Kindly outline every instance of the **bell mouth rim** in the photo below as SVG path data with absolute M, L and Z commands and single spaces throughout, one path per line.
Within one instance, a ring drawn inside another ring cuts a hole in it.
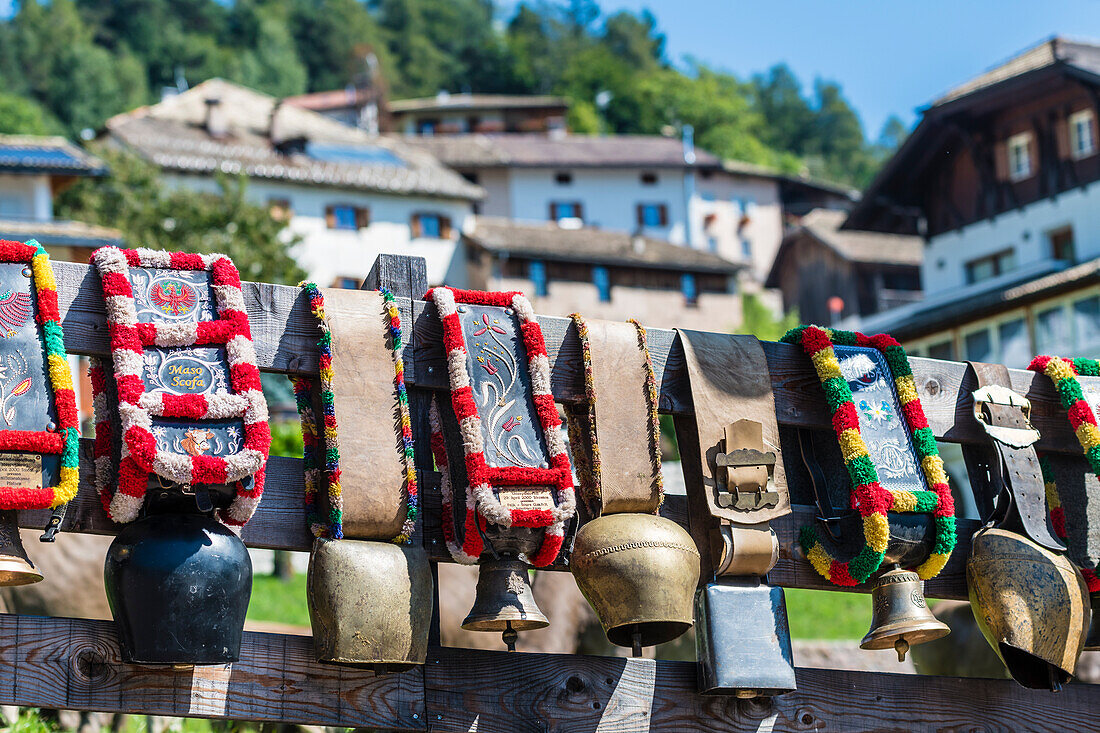
M 508 618 L 497 616 L 491 619 L 467 621 L 462 624 L 461 628 L 468 631 L 489 632 L 501 633 L 507 631 L 509 627 L 516 632 L 535 630 L 548 627 L 550 624 L 548 620 L 535 618 Z
M 42 581 L 45 577 L 30 562 L 14 557 L 0 558 L 0 586 L 13 587 L 28 585 Z
M 950 627 L 942 624 L 938 626 L 931 626 L 927 628 L 904 631 L 900 633 L 888 631 L 881 631 L 872 638 L 869 633 L 860 643 L 860 648 L 866 650 L 890 650 L 895 649 L 895 644 L 902 639 L 912 646 L 937 640 L 950 634 Z
M 675 640 L 692 628 L 694 622 L 673 619 L 664 620 L 628 621 L 605 629 L 605 635 L 612 644 L 630 649 L 633 645 L 633 634 L 635 629 L 639 630 L 641 637 L 641 646 L 645 647 L 657 645 Z

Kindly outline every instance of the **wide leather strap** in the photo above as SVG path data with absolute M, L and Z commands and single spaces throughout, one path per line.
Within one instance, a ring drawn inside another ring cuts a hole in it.
M 591 359 L 595 404 L 591 406 L 595 423 L 594 433 L 600 456 L 599 467 L 600 508 L 602 513 L 655 513 L 662 499 L 658 482 L 659 468 L 655 468 L 650 451 L 650 418 L 645 381 L 647 364 L 645 354 L 640 347 L 637 331 L 634 324 L 586 319 Z
M 1038 435 L 1028 420 L 1030 406 L 1023 397 L 1011 391 L 1011 381 L 1008 369 L 1004 365 L 968 362 L 969 370 L 975 375 L 979 389 L 974 392 L 975 416 L 989 436 L 996 458 L 987 465 L 993 497 L 997 504 L 993 512 L 993 520 L 999 527 L 1007 522 L 1014 506 L 1024 531 L 1032 540 L 1049 549 L 1064 550 L 1064 545 L 1053 536 L 1048 524 L 1044 484 L 1034 442 Z
M 740 525 L 760 524 L 790 513 L 790 502 L 780 447 L 779 435 L 769 369 L 763 349 L 756 337 L 677 329 L 684 352 L 697 425 L 705 502 L 711 516 Z
M 343 502 L 343 533 L 346 538 L 369 540 L 389 540 L 400 533 L 406 513 L 405 469 L 398 425 L 398 406 L 393 377 L 393 351 L 388 341 L 384 301 L 379 292 L 324 288 L 325 308 L 332 339 L 333 390 L 339 428 L 341 483 Z

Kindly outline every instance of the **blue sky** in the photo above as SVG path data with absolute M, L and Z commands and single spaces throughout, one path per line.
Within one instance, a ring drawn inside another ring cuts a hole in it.
M 862 118 L 867 135 L 874 141 L 889 114 L 898 114 L 909 126 L 917 120 L 917 111 L 942 92 L 1052 35 L 1100 41 L 1100 0 L 926 0 L 919 2 L 896 0 L 705 0 L 600 0 L 603 11 L 651 9 L 667 39 L 668 56 L 676 63 L 687 54 L 744 78 L 785 60 L 807 87 L 818 76 L 837 81 Z

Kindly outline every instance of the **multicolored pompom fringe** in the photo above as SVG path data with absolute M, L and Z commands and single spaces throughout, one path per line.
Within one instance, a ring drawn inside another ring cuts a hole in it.
M 851 586 L 865 582 L 881 566 L 889 539 L 888 512 L 932 513 L 935 518 L 936 535 L 930 557 L 914 569 L 923 580 L 933 577 L 944 567 L 956 543 L 954 505 L 942 459 L 938 455 L 935 437 L 927 423 L 905 351 L 895 339 L 885 334 L 869 337 L 861 333 L 802 326 L 788 332 L 781 341 L 800 345 L 812 360 L 825 392 L 834 428 L 852 485 L 851 507 L 863 517 L 863 546 L 852 558 L 841 560 L 830 555 L 814 526 L 803 527 L 800 537 L 802 547 L 811 563 L 820 574 L 836 585 Z M 915 492 L 888 490 L 883 487 L 860 432 L 858 417 L 850 387 L 842 375 L 833 344 L 874 348 L 883 354 L 894 378 L 894 382 L 925 479 L 933 490 Z

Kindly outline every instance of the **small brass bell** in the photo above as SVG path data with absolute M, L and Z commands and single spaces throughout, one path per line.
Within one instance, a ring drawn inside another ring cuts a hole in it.
M 40 581 L 44 578 L 30 560 L 22 544 L 19 532 L 17 518 L 17 512 L 13 510 L 0 511 L 0 586 L 14 586 L 30 584 Z
M 316 539 L 311 553 L 307 581 L 307 591 L 315 654 L 320 662 L 371 667 L 380 672 L 400 671 L 425 662 L 432 611 L 433 582 L 427 554 L 420 545 L 397 545 L 390 542 Z
M 614 644 L 634 648 L 637 655 L 641 647 L 664 643 L 678 637 L 692 627 L 694 595 L 699 579 L 699 555 L 692 537 L 681 527 L 670 520 L 650 514 L 623 513 L 602 516 L 586 523 L 578 532 L 572 556 L 572 572 L 580 589 L 595 611 L 609 640 Z
M 516 632 L 543 628 L 549 625 L 549 621 L 538 607 L 535 601 L 526 564 L 515 557 L 502 557 L 495 560 L 483 560 L 480 564 L 475 600 L 472 608 L 462 624 L 463 629 L 472 631 L 501 632 L 509 650 L 514 650 Z
M 949 627 L 934 617 L 928 608 L 922 590 L 922 583 L 917 574 L 895 566 L 877 576 L 872 589 L 873 616 L 870 629 L 859 645 L 864 649 L 875 650 L 892 648 L 896 650 L 899 662 L 903 662 L 910 646 L 941 638 L 950 632 Z

